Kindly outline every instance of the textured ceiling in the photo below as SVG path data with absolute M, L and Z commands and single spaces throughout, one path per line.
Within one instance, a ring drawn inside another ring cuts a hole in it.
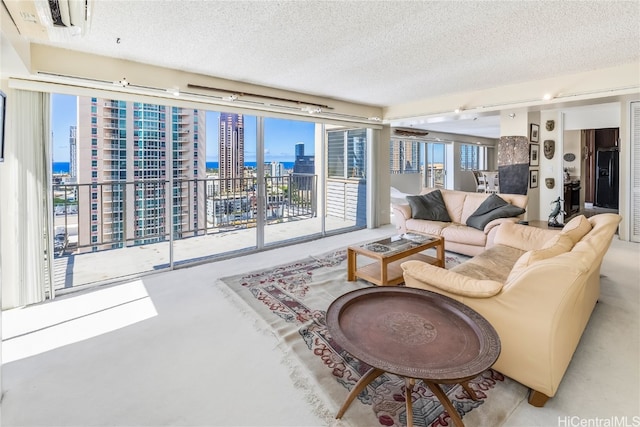
M 95 0 L 90 33 L 84 38 L 71 38 L 65 43 L 49 43 L 57 46 L 214 76 L 377 106 L 389 106 L 452 93 L 477 90 L 608 67 L 636 61 L 640 56 L 640 1 L 569 2 L 565 1 L 207 1 L 115 1 Z

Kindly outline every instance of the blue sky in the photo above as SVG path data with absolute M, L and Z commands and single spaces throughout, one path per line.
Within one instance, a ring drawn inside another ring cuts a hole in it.
M 265 133 L 265 158 L 266 162 L 277 161 L 294 161 L 295 144 L 299 142 L 305 142 L 305 155 L 313 154 L 314 148 L 314 123 L 272 118 L 266 118 L 264 123 Z M 52 94 L 52 103 L 53 161 L 58 162 L 69 162 L 69 127 L 75 125 L 77 121 L 77 113 L 76 96 Z M 207 161 L 218 161 L 218 150 L 219 112 L 207 111 L 206 120 Z M 256 158 L 256 117 L 245 115 L 245 161 L 254 162 Z

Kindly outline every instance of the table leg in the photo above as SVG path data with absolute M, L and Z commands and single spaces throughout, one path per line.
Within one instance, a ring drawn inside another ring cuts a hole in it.
M 352 402 L 364 389 L 368 385 L 374 380 L 386 371 L 376 368 L 372 368 L 364 374 L 351 390 L 342 406 L 339 410 L 335 418 L 340 420 Z
M 348 276 L 347 280 L 350 281 L 355 281 L 356 279 L 356 274 L 357 266 L 356 264 L 357 260 L 357 254 L 354 250 L 348 249 Z
M 387 266 L 387 261 L 385 260 L 380 260 L 380 284 L 385 287 L 388 283 L 388 279 L 387 274 L 388 271 Z
M 408 427 L 413 427 L 412 401 L 412 395 L 413 387 L 415 383 L 415 380 L 411 378 L 405 378 L 405 384 L 406 414 L 407 418 L 406 425 Z
M 476 395 L 474 390 L 471 388 L 467 382 L 461 382 L 460 384 L 463 388 L 469 395 L 472 400 L 476 401 L 478 400 L 477 395 Z
M 438 384 L 429 381 L 423 380 L 425 384 L 429 387 L 434 394 L 439 400 L 449 415 L 454 424 L 458 427 L 464 427 L 463 421 L 457 411 L 452 404 L 446 395 L 442 390 Z
M 440 266 L 441 268 L 445 268 L 446 264 L 445 259 L 445 251 L 444 238 L 442 237 L 439 245 L 437 245 L 437 258 L 439 261 L 441 265 Z

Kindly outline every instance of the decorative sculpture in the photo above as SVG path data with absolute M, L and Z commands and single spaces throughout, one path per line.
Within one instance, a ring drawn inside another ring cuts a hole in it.
M 543 144 L 543 146 L 544 154 L 547 159 L 552 159 L 554 155 L 555 151 L 555 141 L 553 140 L 545 140 Z
M 553 131 L 555 127 L 555 123 L 554 120 L 547 120 L 545 126 L 547 131 Z
M 545 178 L 545 183 L 547 188 L 549 189 L 553 189 L 555 185 L 555 179 L 553 178 Z
M 561 204 L 562 200 L 559 196 L 555 201 L 550 204 L 556 204 L 552 211 L 549 217 L 548 224 L 549 227 L 564 227 L 564 224 L 560 223 L 557 219 L 558 215 L 562 214 L 566 214 L 562 208 Z

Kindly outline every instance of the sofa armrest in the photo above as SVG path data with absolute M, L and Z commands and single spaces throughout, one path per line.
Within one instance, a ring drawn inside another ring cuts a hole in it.
M 455 272 L 438 267 L 419 261 L 408 261 L 401 264 L 406 285 L 411 287 L 415 287 L 425 289 L 430 289 L 425 286 L 421 286 L 421 283 L 425 283 L 451 293 L 474 298 L 487 298 L 495 295 L 499 293 L 503 287 L 503 283 L 491 280 L 481 280 L 468 277 Z
M 399 232 L 403 233 L 407 232 L 406 221 L 411 218 L 411 208 L 409 204 L 393 204 L 392 207 L 394 218 L 395 225 Z
M 515 223 L 520 219 L 517 217 L 511 217 L 507 218 L 498 218 L 491 221 L 486 225 L 483 231 L 487 237 L 486 239 L 485 248 L 489 248 L 495 245 L 494 240 L 495 240 L 495 236 L 500 225 L 506 222 Z
M 485 234 L 489 234 L 490 231 L 496 227 L 500 226 L 502 223 L 509 222 L 515 223 L 520 219 L 516 217 L 510 217 L 508 218 L 498 218 L 491 221 L 485 226 L 484 230 L 483 230 Z

